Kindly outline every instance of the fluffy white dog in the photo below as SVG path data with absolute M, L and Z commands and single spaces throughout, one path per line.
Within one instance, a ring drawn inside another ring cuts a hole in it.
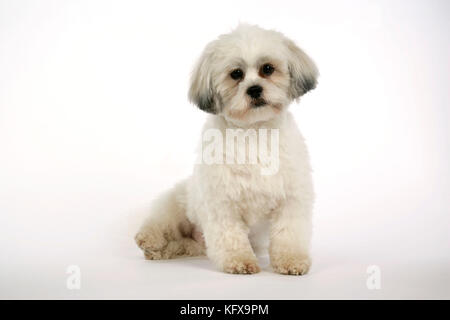
M 223 271 L 231 273 L 257 273 L 259 269 L 254 251 L 264 232 L 270 240 L 269 251 L 271 265 L 277 273 L 299 275 L 307 273 L 311 263 L 310 250 L 312 204 L 314 196 L 307 148 L 291 114 L 287 110 L 288 105 L 316 86 L 318 71 L 312 60 L 290 40 L 278 32 L 249 25 L 240 25 L 232 32 L 221 36 L 207 45 L 193 72 L 189 92 L 189 99 L 201 109 L 212 114 L 206 122 L 200 150 L 205 151 L 205 136 L 216 137 L 219 132 L 225 137 L 231 133 L 245 144 L 223 146 L 223 140 L 215 140 L 212 156 L 217 162 L 200 161 L 195 166 L 192 176 L 178 184 L 154 202 L 150 215 L 134 238 L 147 259 L 167 259 L 183 256 L 193 256 L 205 254 Z M 260 152 L 254 161 L 233 162 L 243 150 L 246 161 L 254 144 L 259 148 L 277 152 L 277 168 L 264 175 L 261 170 L 269 165 Z M 270 131 L 275 132 L 270 143 L 261 139 L 250 139 L 256 131 L 260 136 Z

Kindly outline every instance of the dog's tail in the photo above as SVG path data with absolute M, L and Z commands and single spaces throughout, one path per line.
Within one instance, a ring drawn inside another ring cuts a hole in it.
M 196 256 L 205 254 L 205 245 L 195 226 L 189 221 L 186 215 L 186 192 L 187 182 L 185 179 L 163 194 L 153 202 L 150 210 L 150 214 L 143 224 L 138 232 L 135 236 L 135 240 L 137 244 L 143 251 L 146 259 L 170 259 L 182 256 Z

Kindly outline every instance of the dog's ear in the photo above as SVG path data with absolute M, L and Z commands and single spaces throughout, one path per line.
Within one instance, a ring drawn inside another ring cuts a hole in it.
M 188 95 L 189 100 L 196 105 L 202 110 L 214 114 L 218 112 L 216 95 L 214 91 L 212 80 L 212 59 L 213 51 L 210 44 L 204 51 L 197 63 L 191 75 L 189 92 Z
M 319 73 L 317 68 L 315 64 L 311 58 L 292 41 L 286 38 L 286 44 L 288 51 L 288 66 L 291 79 L 290 90 L 291 95 L 293 99 L 298 98 L 307 92 L 315 88 L 317 84 L 317 80 Z

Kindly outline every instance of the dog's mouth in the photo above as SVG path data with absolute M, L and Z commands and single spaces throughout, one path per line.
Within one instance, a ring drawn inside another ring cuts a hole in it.
M 253 99 L 251 103 L 251 106 L 254 108 L 258 108 L 266 105 L 267 103 L 265 99 L 261 98 L 256 98 L 258 99 Z

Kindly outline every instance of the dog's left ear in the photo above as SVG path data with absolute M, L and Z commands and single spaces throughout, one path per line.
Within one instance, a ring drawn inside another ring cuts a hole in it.
M 193 70 L 190 81 L 190 86 L 188 96 L 190 101 L 199 107 L 203 111 L 215 114 L 218 112 L 216 94 L 214 93 L 214 89 L 212 81 L 212 54 L 213 56 L 212 44 L 208 44 Z
M 315 64 L 311 58 L 292 41 L 286 38 L 286 44 L 289 53 L 288 64 L 289 71 L 291 79 L 290 90 L 291 95 L 293 99 L 298 98 L 307 92 L 315 88 L 317 84 L 317 80 L 319 73 L 317 68 Z

